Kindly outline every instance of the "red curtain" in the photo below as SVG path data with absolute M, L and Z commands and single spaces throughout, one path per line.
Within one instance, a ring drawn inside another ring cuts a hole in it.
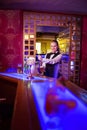
M 82 40 L 81 53 L 81 68 L 80 81 L 80 86 L 83 88 L 87 90 L 87 16 L 85 16 L 83 17 L 83 21 L 82 34 Z
M 22 64 L 23 56 L 23 24 L 22 11 L 16 10 L 0 10 L 0 68 L 4 67 L 8 68 L 9 67 L 17 67 L 18 64 Z

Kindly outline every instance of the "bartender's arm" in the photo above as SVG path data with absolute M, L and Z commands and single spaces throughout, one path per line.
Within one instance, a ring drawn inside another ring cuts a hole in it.
M 61 58 L 62 58 L 62 54 L 59 54 L 59 55 L 52 59 L 51 58 L 49 63 L 52 64 L 60 62 Z
M 42 61 L 44 63 L 54 64 L 60 62 L 61 58 L 62 58 L 62 54 L 60 54 L 54 58 L 51 57 L 50 59 L 46 58 L 43 58 Z
M 41 62 L 42 60 L 42 64 L 44 67 L 46 63 L 52 64 L 60 62 L 61 58 L 62 58 L 62 54 L 59 54 L 59 55 L 52 59 L 53 58 L 48 59 L 48 57 L 47 59 L 45 55 L 45 58 L 42 58 L 40 55 L 38 58 Z

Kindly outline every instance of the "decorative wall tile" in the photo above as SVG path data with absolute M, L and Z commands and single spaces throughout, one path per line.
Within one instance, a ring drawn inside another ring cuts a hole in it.
M 23 27 L 22 20 L 23 22 L 22 16 L 22 12 L 17 10 L 13 11 L 15 10 L 0 10 L 0 59 L 1 65 L 0 67 L 4 67 L 3 66 L 7 68 L 10 67 L 17 67 L 17 66 L 19 63 L 22 64 L 23 54 L 22 55 L 23 49 L 22 49 L 23 47 L 23 35 L 22 37 L 23 30 L 22 25 Z

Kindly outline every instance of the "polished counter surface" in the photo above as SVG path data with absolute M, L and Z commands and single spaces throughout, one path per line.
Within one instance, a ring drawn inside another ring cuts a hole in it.
M 14 108 L 12 120 L 11 130 L 35 130 L 87 130 L 87 124 L 86 126 L 87 116 L 87 103 L 86 97 L 84 101 L 81 93 L 84 90 L 75 87 L 76 91 L 74 89 L 74 92 L 72 89 L 73 85 L 71 85 L 68 89 L 68 83 L 65 87 L 62 83 L 62 81 L 56 79 L 44 77 L 39 77 L 35 76 L 34 79 L 30 80 L 27 79 L 26 75 L 14 73 L 0 73 L 0 80 L 4 79 L 4 81 L 7 80 L 15 82 L 17 82 L 18 85 L 17 86 L 16 98 L 15 99 Z M 54 108 L 55 106 L 58 110 L 56 112 L 56 114 L 50 116 L 49 112 L 51 108 L 46 108 L 47 95 L 50 91 L 51 97 L 48 103 L 52 100 L 54 104 Z M 65 103 L 67 100 L 69 103 L 67 106 Z M 62 101 L 62 105 L 61 105 L 57 103 L 61 103 L 58 101 Z M 56 128 L 54 125 L 56 122 Z M 86 92 L 84 89 L 85 94 L 86 96 Z M 56 99 L 57 96 L 57 101 Z M 74 108 L 73 106 L 74 103 Z

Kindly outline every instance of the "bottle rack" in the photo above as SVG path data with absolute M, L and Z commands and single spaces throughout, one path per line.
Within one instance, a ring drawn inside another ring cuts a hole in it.
M 66 64 L 69 64 L 64 66 L 67 66 L 67 71 L 68 75 L 67 78 L 71 81 L 78 85 L 79 85 L 80 71 L 80 62 L 81 64 L 80 57 L 80 49 L 81 45 L 80 41 L 81 37 L 81 17 L 76 15 L 77 16 L 71 15 L 56 14 L 42 13 L 28 12 L 24 12 L 23 17 L 23 58 L 31 56 L 35 57 L 36 53 L 36 27 L 39 26 L 52 26 L 65 27 L 69 27 L 70 29 L 70 36 L 69 53 L 69 62 Z M 66 72 L 66 70 L 62 70 L 62 74 L 64 72 Z M 61 64 L 65 64 L 64 62 Z

